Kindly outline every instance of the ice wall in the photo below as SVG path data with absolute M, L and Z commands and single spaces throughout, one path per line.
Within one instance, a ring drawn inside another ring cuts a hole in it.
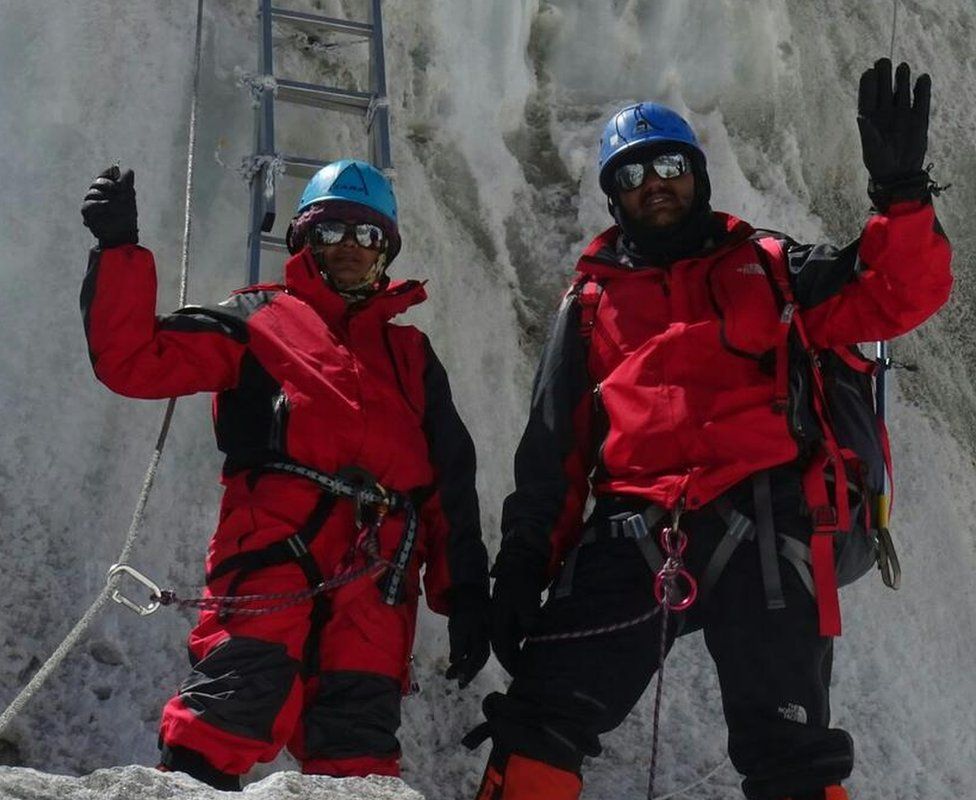
M 511 458 L 524 418 L 535 350 L 580 246 L 609 221 L 596 184 L 595 152 L 602 121 L 619 104 L 651 97 L 687 113 L 708 151 L 715 206 L 801 238 L 843 242 L 855 236 L 868 209 L 854 117 L 857 75 L 877 57 L 889 53 L 891 2 L 574 0 L 387 0 L 385 20 L 394 153 L 405 243 L 396 273 L 430 279 L 431 300 L 412 316 L 431 336 L 452 377 L 456 398 L 478 444 L 483 515 L 491 552 L 496 551 L 499 504 L 509 488 Z M 124 536 L 164 405 L 115 398 L 91 378 L 76 302 L 90 239 L 77 209 L 91 176 L 115 158 L 135 167 L 142 239 L 158 256 L 161 308 L 176 303 L 195 1 L 0 0 L 0 144 L 5 168 L 0 233 L 0 395 L 7 420 L 0 428 L 0 546 L 6 590 L 0 597 L 0 705 L 11 699 L 95 596 Z M 835 717 L 856 735 L 861 756 L 852 785 L 857 798 L 966 797 L 976 775 L 976 680 L 970 667 L 976 635 L 974 509 L 972 276 L 976 243 L 967 216 L 976 203 L 974 12 L 971 0 L 900 1 L 895 56 L 933 73 L 934 89 L 930 155 L 939 181 L 955 185 L 937 204 L 956 249 L 957 293 L 939 317 L 892 347 L 896 358 L 919 363 L 918 373 L 897 373 L 892 416 L 898 485 L 895 531 L 907 576 L 900 594 L 889 593 L 873 576 L 844 593 L 846 633 L 837 646 Z M 113 608 L 14 725 L 0 759 L 53 772 L 81 774 L 112 764 L 152 763 L 158 708 L 183 676 L 188 617 L 166 610 L 145 621 Z M 251 148 L 251 107 L 239 71 L 256 69 L 254 4 L 249 0 L 207 0 L 190 300 L 218 299 L 243 281 L 248 194 L 234 167 Z M 181 400 L 143 534 L 132 560 L 165 586 L 199 586 L 204 547 L 215 517 L 219 461 L 210 439 L 208 398 Z M 458 751 L 457 737 L 477 720 L 480 697 L 505 683 L 495 662 L 462 694 L 442 680 L 446 642 L 443 620 L 424 615 L 415 659 L 422 692 L 404 702 L 404 778 L 430 797 L 470 797 L 484 756 Z M 679 642 L 668 668 L 660 789 L 679 788 L 721 762 L 725 744 L 717 687 L 700 639 Z M 648 749 L 649 696 L 588 767 L 586 798 L 641 797 Z M 330 156 L 365 153 L 358 123 L 284 110 L 279 118 L 280 149 Z M 300 79 L 363 84 L 363 48 L 340 41 L 295 39 L 279 68 Z M 363 0 L 289 3 L 335 16 L 363 17 Z M 698 796 L 733 797 L 736 775 L 726 766 Z M 282 216 L 301 185 L 286 185 Z

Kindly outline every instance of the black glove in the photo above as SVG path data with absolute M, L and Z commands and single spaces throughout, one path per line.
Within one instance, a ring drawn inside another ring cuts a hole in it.
M 118 166 L 113 166 L 101 173 L 92 184 L 84 199 L 81 209 L 84 223 L 98 240 L 99 248 L 104 249 L 121 245 L 138 243 L 137 212 L 134 184 L 134 173 L 130 169 L 121 174 Z
M 545 563 L 538 554 L 513 543 L 503 545 L 491 573 L 495 580 L 492 596 L 491 617 L 491 641 L 496 657 L 509 674 L 514 675 L 521 649 L 521 645 L 526 636 L 536 629 L 540 620 L 541 593 L 544 586 Z
M 870 176 L 868 193 L 877 208 L 883 211 L 895 200 L 920 199 L 928 197 L 930 193 L 928 173 L 922 169 L 927 146 L 931 80 L 927 73 L 917 77 L 914 88 L 914 103 L 910 86 L 910 69 L 904 61 L 897 67 L 893 91 L 890 59 L 882 58 L 862 74 L 859 87 L 857 120 L 861 138 L 863 159 Z
M 462 585 L 453 590 L 448 625 L 450 647 L 449 660 L 450 664 L 445 676 L 450 680 L 457 678 L 459 688 L 465 688 L 486 663 L 490 654 L 489 601 L 487 590 L 483 587 L 471 585 Z

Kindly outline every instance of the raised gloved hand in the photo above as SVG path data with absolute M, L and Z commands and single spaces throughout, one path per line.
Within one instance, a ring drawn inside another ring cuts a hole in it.
M 511 542 L 503 545 L 491 573 L 495 580 L 492 596 L 491 617 L 491 643 L 497 659 L 509 673 L 514 675 L 523 641 L 539 624 L 542 590 L 544 586 L 545 563 L 538 554 Z
M 868 193 L 877 208 L 883 211 L 895 200 L 925 198 L 930 192 L 928 174 L 923 169 L 927 143 L 931 85 L 930 77 L 924 73 L 916 79 L 913 93 L 910 87 L 910 69 L 906 63 L 899 64 L 895 73 L 895 84 L 892 90 L 892 66 L 889 59 L 882 58 L 862 74 L 859 87 L 857 120 L 861 138 L 863 159 L 870 176 Z
M 486 663 L 490 653 L 489 597 L 485 588 L 473 585 L 460 585 L 453 590 L 448 625 L 450 647 L 449 660 L 450 664 L 445 676 L 450 680 L 457 678 L 459 688 L 465 688 Z
M 137 212 L 134 184 L 134 174 L 131 169 L 121 173 L 118 166 L 112 166 L 101 173 L 91 185 L 82 203 L 81 212 L 84 223 L 98 240 L 99 248 L 104 249 L 121 245 L 138 243 Z

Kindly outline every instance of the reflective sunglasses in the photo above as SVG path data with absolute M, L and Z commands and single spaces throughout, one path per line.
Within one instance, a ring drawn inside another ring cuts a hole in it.
M 631 191 L 641 186 L 652 170 L 660 179 L 670 179 L 679 177 L 691 171 L 691 160 L 686 154 L 676 153 L 663 153 L 646 162 L 634 163 L 628 163 L 618 167 L 614 174 L 616 184 L 622 191 Z
M 347 236 L 351 235 L 356 243 L 363 248 L 379 250 L 384 246 L 386 237 L 382 229 L 374 224 L 366 223 L 347 223 L 337 220 L 325 220 L 314 225 L 311 231 L 311 238 L 314 244 L 329 245 L 336 245 L 343 241 Z

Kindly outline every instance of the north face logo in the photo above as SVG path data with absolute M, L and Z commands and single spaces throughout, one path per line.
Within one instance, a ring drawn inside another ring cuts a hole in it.
M 737 268 L 737 272 L 747 275 L 766 275 L 761 265 L 753 262 L 742 265 Z
M 795 703 L 788 703 L 777 709 L 779 714 L 786 720 L 801 724 L 807 724 L 807 713 L 804 707 Z

